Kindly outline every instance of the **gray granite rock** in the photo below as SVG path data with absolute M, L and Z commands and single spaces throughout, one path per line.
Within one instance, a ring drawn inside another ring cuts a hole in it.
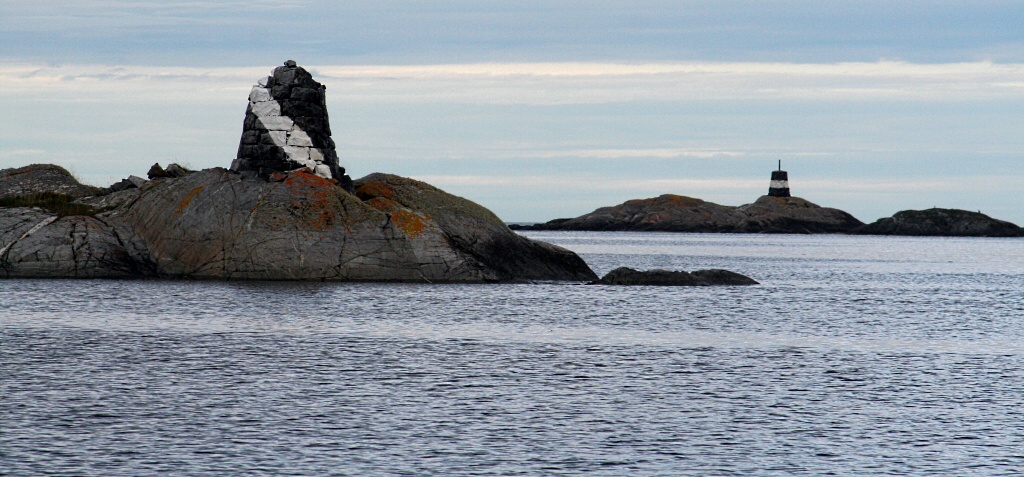
M 360 180 L 360 197 L 347 193 L 333 182 L 303 170 L 272 174 L 268 181 L 253 174 L 243 174 L 221 169 L 211 169 L 147 182 L 141 187 L 79 200 L 98 211 L 94 216 L 59 216 L 41 209 L 28 207 L 0 208 L 0 275 L 8 277 L 136 277 L 291 280 L 355 280 L 441 282 L 511 282 L 535 280 L 591 280 L 597 277 L 578 256 L 567 250 L 517 236 L 487 209 L 418 181 L 379 173 Z
M 90 206 L 93 210 L 102 212 L 116 209 L 125 205 L 138 198 L 140 194 L 140 189 L 126 179 L 117 184 L 128 183 L 130 187 L 112 191 L 103 195 L 84 197 L 75 200 L 74 202 Z
M 421 227 L 439 231 L 449 246 L 472 257 L 481 266 L 493 271 L 500 280 L 569 280 L 584 281 L 598 278 L 579 256 L 564 248 L 526 238 L 514 233 L 491 211 L 471 201 L 447 193 L 426 183 L 393 175 L 376 173 L 355 181 L 357 197 L 373 207 L 389 215 L 390 221 L 409 234 L 415 234 Z
M 104 192 L 106 194 L 123 191 L 130 189 L 137 188 L 136 184 L 126 178 L 118 182 L 113 184 L 107 188 Z
M 8 277 L 63 278 L 106 278 L 146 276 L 145 261 L 129 252 L 115 230 L 99 218 L 86 216 L 58 217 L 36 208 L 0 208 L 0 276 Z
M 143 186 L 149 182 L 145 179 L 134 175 L 131 175 L 126 179 L 138 188 Z

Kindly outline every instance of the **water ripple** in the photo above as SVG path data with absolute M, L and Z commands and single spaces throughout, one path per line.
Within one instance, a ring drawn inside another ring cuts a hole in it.
M 859 238 L 550 233 L 543 237 L 582 252 L 596 266 L 730 268 L 756 277 L 763 286 L 687 289 L 602 287 L 558 284 L 453 286 L 365 284 L 2 280 L 0 289 L 0 475 L 646 475 L 1019 475 L 1024 467 L 1024 296 L 1024 242 Z

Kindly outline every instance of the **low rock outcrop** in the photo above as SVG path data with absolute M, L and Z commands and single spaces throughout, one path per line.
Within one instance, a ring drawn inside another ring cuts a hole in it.
M 217 279 L 415 281 L 428 282 L 510 282 L 536 280 L 592 280 L 597 277 L 577 255 L 562 248 L 526 239 L 511 232 L 499 219 L 483 207 L 418 181 L 379 173 L 360 180 L 361 199 L 305 169 L 272 174 L 267 181 L 256 176 L 215 168 L 178 177 L 153 179 L 138 188 L 78 200 L 98 212 L 93 215 L 62 215 L 36 206 L 0 208 L 0 277 L 147 277 Z
M 718 269 L 700 270 L 692 272 L 663 270 L 659 269 L 644 271 L 640 271 L 625 267 L 620 267 L 611 271 L 598 280 L 589 284 L 596 285 L 652 286 L 715 286 L 726 285 L 735 286 L 758 285 L 757 281 L 745 276 L 731 271 Z
M 982 213 L 956 209 L 933 208 L 925 210 L 906 210 L 855 229 L 850 233 L 874 235 L 939 236 L 992 237 L 1017 237 L 1024 236 L 1024 229 L 1012 223 L 992 218 Z
M 0 197 L 17 197 L 35 194 L 56 194 L 74 197 L 81 197 L 95 195 L 101 193 L 101 188 L 80 184 L 72 174 L 62 167 L 50 164 L 34 164 L 28 166 L 0 170 Z
M 533 230 L 629 231 L 700 232 L 727 233 L 837 233 L 849 231 L 864 224 L 851 215 L 838 209 L 821 207 L 802 198 L 762 196 L 756 202 L 738 207 L 725 206 L 689 197 L 667 194 L 655 198 L 632 200 L 616 206 L 600 208 L 591 213 L 571 219 L 558 219 L 545 223 L 517 228 Z

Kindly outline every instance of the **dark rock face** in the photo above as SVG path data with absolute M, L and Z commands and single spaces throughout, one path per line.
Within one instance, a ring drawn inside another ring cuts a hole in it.
M 137 188 L 137 185 L 127 178 L 120 181 L 109 186 L 105 192 L 108 193 L 118 192 L 129 189 L 133 188 Z
M 737 207 L 724 206 L 689 197 L 667 194 L 655 198 L 631 200 L 617 206 L 600 208 L 589 214 L 570 219 L 558 219 L 545 223 L 520 228 L 535 230 L 631 231 L 702 232 L 727 233 L 837 233 L 847 231 L 864 224 L 851 215 L 838 209 L 824 208 L 800 198 L 762 196 L 755 203 Z
M 625 267 L 621 267 L 613 270 L 600 279 L 590 284 L 638 286 L 642 285 L 655 286 L 704 286 L 727 285 L 737 286 L 744 285 L 758 285 L 757 281 L 743 275 L 733 272 L 719 269 L 701 270 L 691 272 L 662 270 L 658 269 L 645 271 L 640 271 Z
M 49 164 L 35 164 L 23 167 L 0 170 L 0 197 L 13 197 L 47 193 L 66 195 L 74 197 L 81 197 L 95 195 L 101 192 L 100 188 L 80 184 L 65 168 Z
M 315 81 L 307 71 L 289 60 L 285 65 L 275 68 L 272 75 L 262 80 L 252 88 L 243 126 L 243 131 L 236 159 L 232 162 L 231 169 L 237 171 L 253 171 L 265 178 L 276 172 L 284 172 L 306 167 L 321 178 L 337 180 L 343 188 L 350 189 L 351 180 L 340 165 L 331 133 L 326 105 L 325 86 Z
M 888 218 L 884 218 L 856 229 L 850 233 L 878 235 L 935 236 L 996 237 L 1015 237 L 1024 236 L 1024 230 L 1013 223 L 992 218 L 982 213 L 955 209 L 932 208 L 925 210 L 908 210 L 899 212 Z

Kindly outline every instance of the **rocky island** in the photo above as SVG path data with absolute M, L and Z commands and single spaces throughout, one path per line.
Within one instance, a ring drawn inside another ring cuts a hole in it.
M 665 194 L 654 198 L 631 200 L 616 206 L 598 208 L 594 212 L 570 219 L 556 219 L 545 223 L 517 227 L 518 229 L 535 230 L 623 231 L 696 232 L 720 233 L 843 233 L 854 229 L 864 224 L 844 211 L 820 206 L 799 197 L 786 197 L 762 196 L 753 203 L 735 207 L 721 205 L 695 198 L 669 194 Z
M 791 233 L 802 234 L 837 233 L 874 235 L 997 237 L 1024 237 L 1024 230 L 1012 223 L 992 218 L 982 213 L 955 209 L 906 210 L 867 225 L 842 210 L 819 206 L 807 200 L 789 195 L 788 172 L 781 170 L 781 162 L 779 170 L 773 171 L 768 194 L 759 198 L 753 203 L 735 207 L 721 205 L 695 198 L 670 194 L 665 194 L 654 198 L 630 200 L 616 206 L 602 207 L 580 217 L 556 219 L 548 222 L 529 225 L 513 224 L 512 229 L 520 230 L 611 231 L 722 233 Z
M 36 165 L 0 171 L 0 277 L 139 277 L 217 279 L 404 281 L 409 282 L 510 282 L 540 280 L 592 281 L 598 278 L 582 259 L 569 250 L 516 235 L 488 209 L 419 181 L 388 174 L 373 174 L 353 182 L 339 164 L 327 117 L 324 86 L 316 82 L 304 69 L 289 61 L 252 87 L 238 152 L 230 167 L 191 171 L 176 165 L 152 167 L 148 179 L 133 176 L 105 189 L 82 185 L 65 170 L 54 165 Z
M 907 210 L 899 212 L 890 217 L 854 229 L 849 233 L 858 234 L 881 235 L 926 236 L 998 237 L 1024 237 L 1024 229 L 1012 223 L 992 218 L 982 213 L 956 209 L 933 208 L 924 210 Z
M 690 197 L 666 194 L 654 198 L 631 200 L 616 206 L 598 208 L 594 212 L 570 219 L 556 219 L 546 223 L 516 227 L 520 229 L 538 230 L 623 231 L 697 232 L 718 233 L 840 233 L 855 229 L 864 224 L 845 211 L 823 207 L 801 198 L 791 196 L 788 181 L 788 172 L 781 170 L 781 160 L 779 170 L 773 171 L 768 194 L 757 199 L 754 203 L 735 207 L 721 205 Z

